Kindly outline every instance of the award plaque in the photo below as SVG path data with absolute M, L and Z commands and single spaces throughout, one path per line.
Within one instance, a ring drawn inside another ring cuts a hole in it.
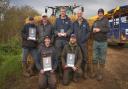
M 29 33 L 28 40 L 36 40 L 36 29 L 34 28 L 29 28 Z
M 43 57 L 42 59 L 43 65 L 43 69 L 44 71 L 48 71 L 52 70 L 52 68 L 51 57 Z
M 63 37 L 64 35 L 64 29 L 60 29 L 60 32 Z
M 97 28 L 97 23 L 95 22 L 93 27 L 96 28 Z
M 128 35 L 128 29 L 125 29 L 125 34 Z
M 67 66 L 70 67 L 74 67 L 75 61 L 75 54 L 71 53 L 68 53 L 67 56 Z
M 64 33 L 64 29 L 60 29 L 60 32 L 63 33 Z

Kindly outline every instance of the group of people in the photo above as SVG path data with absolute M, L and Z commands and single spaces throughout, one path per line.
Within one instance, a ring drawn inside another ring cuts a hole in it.
M 23 66 L 23 74 L 26 76 L 30 76 L 27 72 L 27 60 L 28 54 L 31 54 L 34 60 L 36 67 L 39 71 L 39 89 L 45 89 L 49 88 L 50 89 L 56 89 L 57 85 L 57 75 L 61 79 L 64 85 L 69 85 L 70 81 L 73 80 L 74 82 L 78 82 L 81 76 L 85 79 L 87 78 L 87 48 L 86 44 L 89 38 L 91 32 L 93 35 L 94 40 L 93 45 L 93 66 L 92 68 L 93 72 L 91 76 L 93 77 L 91 78 L 97 78 L 97 80 L 102 80 L 103 78 L 103 72 L 105 64 L 107 48 L 107 34 L 109 31 L 109 25 L 108 21 L 104 16 L 104 10 L 99 8 L 98 13 L 98 17 L 91 28 L 90 28 L 88 23 L 86 19 L 83 17 L 83 13 L 80 11 L 77 12 L 77 17 L 78 17 L 76 21 L 72 23 L 70 19 L 66 14 L 66 10 L 63 6 L 60 10 L 60 14 L 59 18 L 57 18 L 55 23 L 54 26 L 49 23 L 47 15 L 43 15 L 40 24 L 37 26 L 35 25 L 33 17 L 29 17 L 29 23 L 25 25 L 21 32 L 22 38 L 22 42 L 23 58 L 22 62 Z

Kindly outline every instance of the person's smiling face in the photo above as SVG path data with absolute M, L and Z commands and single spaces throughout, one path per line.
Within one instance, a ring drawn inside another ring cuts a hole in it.
M 104 13 L 100 12 L 99 11 L 98 16 L 100 19 L 104 17 Z
M 76 39 L 75 37 L 71 37 L 70 39 L 70 43 L 73 44 L 75 44 L 77 40 Z
M 48 47 L 49 47 L 51 42 L 50 38 L 45 38 L 44 41 L 45 46 Z
M 62 17 L 65 17 L 66 15 L 66 9 L 65 8 L 61 8 L 60 13 Z

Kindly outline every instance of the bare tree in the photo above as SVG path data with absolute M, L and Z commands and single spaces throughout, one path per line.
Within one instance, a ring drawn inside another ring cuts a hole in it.
M 9 0 L 0 0 L 0 21 L 3 21 L 5 16 L 6 11 L 9 6 Z

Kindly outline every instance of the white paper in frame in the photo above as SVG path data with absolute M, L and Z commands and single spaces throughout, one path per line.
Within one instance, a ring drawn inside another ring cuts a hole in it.
M 52 68 L 51 57 L 43 57 L 42 59 L 43 65 L 43 69 L 44 71 L 48 71 L 52 70 Z
M 60 32 L 63 33 L 64 33 L 64 29 L 60 29 Z
M 64 36 L 64 29 L 60 29 L 61 35 Z
M 75 54 L 71 53 L 68 53 L 67 56 L 67 66 L 70 67 L 74 67 L 75 61 Z
M 125 29 L 125 34 L 128 35 L 128 29 Z
M 36 40 L 36 29 L 34 28 L 29 28 L 29 35 L 28 40 Z

